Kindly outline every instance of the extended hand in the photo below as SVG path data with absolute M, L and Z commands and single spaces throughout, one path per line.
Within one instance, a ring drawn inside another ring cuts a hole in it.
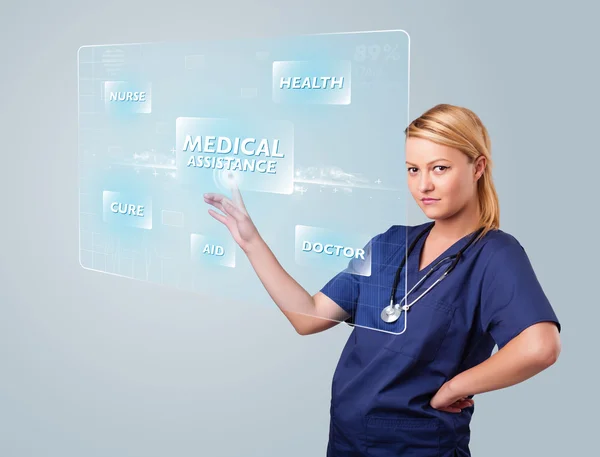
M 464 396 L 451 391 L 448 383 L 446 381 L 436 393 L 430 401 L 430 405 L 435 409 L 447 412 L 460 413 L 463 409 L 474 405 L 474 401 Z
M 208 193 L 204 194 L 204 201 L 209 204 L 223 211 L 224 215 L 217 212 L 212 209 L 208 210 L 212 217 L 221 222 L 227 227 L 237 244 L 246 252 L 250 245 L 261 238 L 246 209 L 240 191 L 234 182 L 232 185 L 232 194 L 234 201 L 221 194 L 215 193 Z

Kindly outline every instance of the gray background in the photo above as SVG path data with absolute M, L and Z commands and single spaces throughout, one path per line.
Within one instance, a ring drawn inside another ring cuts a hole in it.
M 595 284 L 598 267 L 597 224 L 598 79 L 597 38 L 592 32 L 599 10 L 590 2 L 372 1 L 286 2 L 275 1 L 163 2 L 71 1 L 2 3 L 0 14 L 1 69 L 0 136 L 3 164 L 0 276 L 0 456 L 112 456 L 323 456 L 327 440 L 331 374 L 351 328 L 341 325 L 320 334 L 301 338 L 272 303 L 223 319 L 224 303 L 165 287 L 84 270 L 78 263 L 77 138 L 77 50 L 80 45 L 317 33 L 402 28 L 411 34 L 410 119 L 441 101 L 472 108 L 488 126 L 493 144 L 494 172 L 502 208 L 502 229 L 516 236 L 527 250 L 538 276 L 563 325 L 563 352 L 556 365 L 531 380 L 507 389 L 475 396 L 471 449 L 477 456 L 592 455 L 596 440 L 597 397 L 596 332 L 599 315 Z M 409 223 L 425 221 L 415 205 Z

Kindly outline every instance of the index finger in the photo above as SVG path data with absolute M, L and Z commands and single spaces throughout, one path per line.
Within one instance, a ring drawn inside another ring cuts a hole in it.
M 232 179 L 231 182 L 231 186 L 232 198 L 235 204 L 240 208 L 247 214 L 247 211 L 244 203 L 242 197 L 241 193 L 234 179 Z

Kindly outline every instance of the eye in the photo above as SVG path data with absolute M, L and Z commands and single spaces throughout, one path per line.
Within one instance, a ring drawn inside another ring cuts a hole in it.
M 415 173 L 417 169 L 416 167 L 410 167 L 407 169 L 409 173 Z
M 450 167 L 446 166 L 438 165 L 439 166 L 435 166 L 434 169 L 437 168 L 441 170 L 439 171 L 443 171 L 447 169 L 448 168 Z

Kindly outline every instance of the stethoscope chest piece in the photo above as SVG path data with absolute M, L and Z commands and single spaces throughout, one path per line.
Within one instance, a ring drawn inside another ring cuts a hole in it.
M 381 318 L 384 322 L 388 323 L 392 323 L 397 321 L 400 317 L 402 315 L 402 311 L 408 311 L 408 307 L 409 306 L 405 305 L 401 307 L 397 305 L 395 306 L 390 304 L 383 309 L 381 313 Z

